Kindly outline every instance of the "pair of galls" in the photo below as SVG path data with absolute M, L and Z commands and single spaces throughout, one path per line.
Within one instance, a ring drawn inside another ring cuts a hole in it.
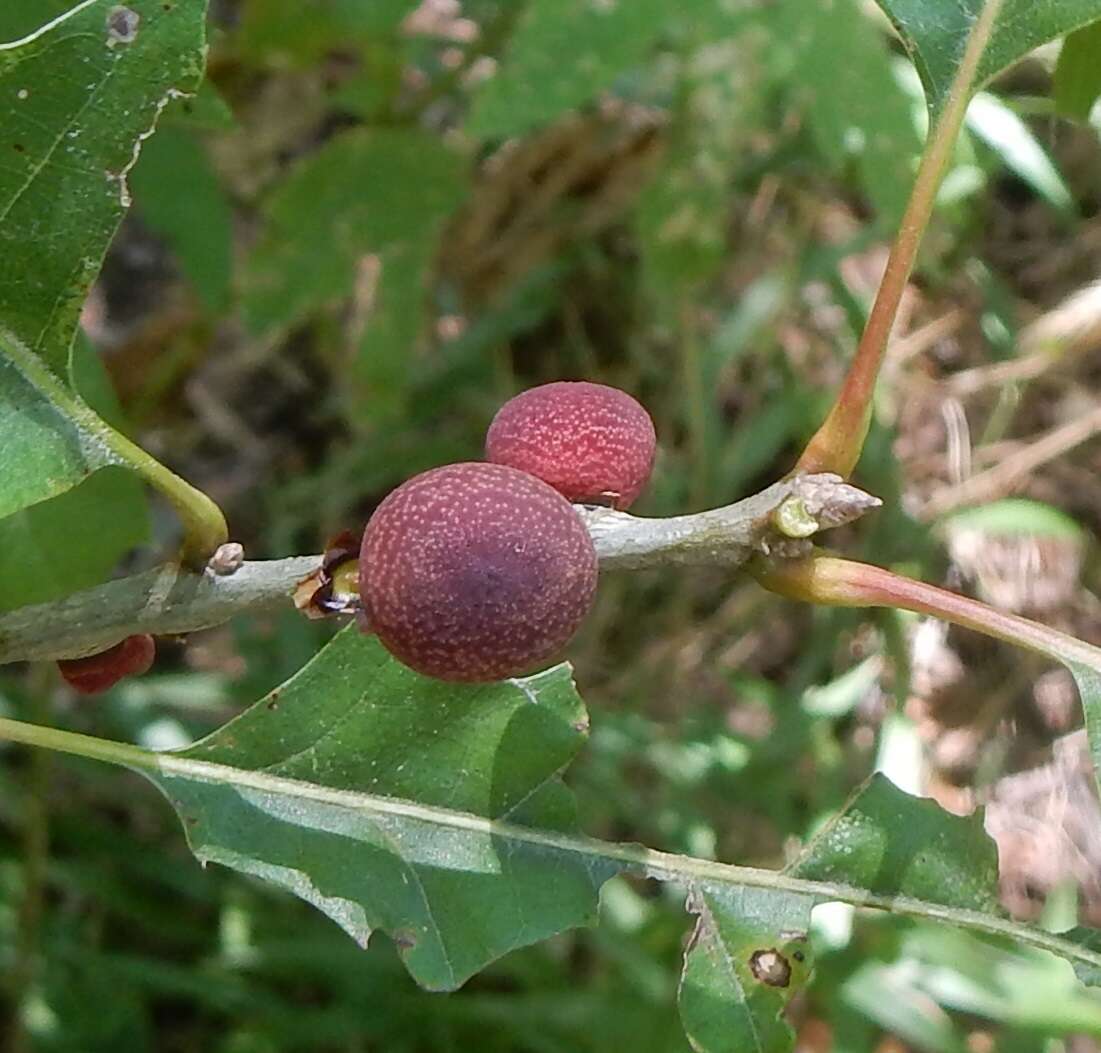
M 429 470 L 403 483 L 379 505 L 365 528 L 359 558 L 359 584 L 364 628 L 377 634 L 384 646 L 401 661 L 425 675 L 452 681 L 493 681 L 525 673 L 559 653 L 576 632 L 594 602 L 598 561 L 589 532 L 571 502 L 628 507 L 645 487 L 653 465 L 657 440 L 649 414 L 634 398 L 614 388 L 585 382 L 557 382 L 525 391 L 500 408 L 486 435 L 486 462 L 464 462 Z

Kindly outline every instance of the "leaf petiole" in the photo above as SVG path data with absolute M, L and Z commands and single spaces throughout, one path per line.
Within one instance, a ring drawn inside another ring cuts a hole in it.
M 847 478 L 852 472 L 860 456 L 871 423 L 874 388 L 904 291 L 914 266 L 921 241 L 931 216 L 939 187 L 968 106 L 982 55 L 990 38 L 1003 0 L 988 0 L 968 37 L 966 47 L 944 109 L 929 136 L 905 211 L 861 339 L 833 407 L 799 459 L 795 470 L 801 473 L 836 472 Z
M 42 361 L 11 334 L 2 333 L 4 352 L 26 380 L 61 411 L 74 421 L 102 452 L 101 461 L 129 468 L 164 495 L 179 516 L 184 528 L 181 556 L 182 563 L 194 569 L 200 569 L 217 548 L 228 539 L 228 528 L 222 511 L 213 500 L 170 470 L 137 445 L 110 426 L 59 379 Z
M 760 560 L 750 565 L 751 572 L 763 587 L 788 598 L 829 606 L 856 607 L 894 607 L 936 617 L 1031 650 L 1066 665 L 1078 682 L 1095 769 L 1101 774 L 1101 649 L 1030 619 L 995 609 L 975 599 L 899 575 L 884 568 L 825 555 L 813 555 L 804 559 L 767 562 Z

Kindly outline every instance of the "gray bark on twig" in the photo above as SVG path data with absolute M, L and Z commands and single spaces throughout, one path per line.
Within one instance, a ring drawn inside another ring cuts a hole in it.
M 229 572 L 221 566 L 196 574 L 168 564 L 51 602 L 20 608 L 0 616 L 0 664 L 28 660 L 49 660 L 98 653 L 131 634 L 177 635 L 217 626 L 240 614 L 262 612 L 290 602 L 297 583 L 320 567 L 321 555 L 263 561 L 245 561 Z M 880 504 L 879 500 L 829 473 L 786 479 L 751 497 L 725 507 L 694 514 L 660 519 L 641 518 L 613 510 L 577 506 L 592 535 L 603 570 L 694 564 L 737 567 L 759 552 L 797 553 L 809 545 L 807 531 L 785 535 L 783 511 L 797 507 L 796 523 L 809 523 L 809 533 L 855 520 Z

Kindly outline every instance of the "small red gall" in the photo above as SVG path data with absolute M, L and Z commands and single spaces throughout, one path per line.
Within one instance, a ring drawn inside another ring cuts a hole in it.
M 95 694 L 107 690 L 125 677 L 142 675 L 150 669 L 155 657 L 155 639 L 149 634 L 130 635 L 114 646 L 100 653 L 80 658 L 59 660 L 57 664 L 63 678 L 77 692 L 83 694 Z
M 398 487 L 376 509 L 364 530 L 359 561 L 360 592 L 363 606 L 362 630 L 376 633 L 384 646 L 399 660 L 424 675 L 448 681 L 487 682 L 520 675 L 557 654 L 574 635 L 592 605 L 597 581 L 597 558 L 590 535 L 575 509 L 556 491 L 532 475 L 502 465 L 468 462 L 428 470 Z
M 554 382 L 527 390 L 505 403 L 494 417 L 486 437 L 487 460 L 525 471 L 545 481 L 572 502 L 609 505 L 620 510 L 628 508 L 645 488 L 651 474 L 656 450 L 655 428 L 648 412 L 632 397 L 619 389 L 589 382 Z

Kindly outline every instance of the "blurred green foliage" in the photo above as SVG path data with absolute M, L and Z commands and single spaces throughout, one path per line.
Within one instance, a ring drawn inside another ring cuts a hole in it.
M 642 514 L 669 514 L 726 502 L 784 474 L 822 415 L 867 311 L 870 285 L 851 264 L 883 243 L 902 209 L 925 127 L 920 93 L 883 21 L 857 4 L 469 0 L 418 5 L 408 0 L 227 0 L 213 4 L 208 79 L 195 100 L 173 102 L 130 176 L 135 209 L 105 269 L 99 344 L 133 430 L 154 450 L 220 498 L 251 555 L 317 550 L 335 530 L 359 525 L 379 498 L 412 472 L 477 455 L 493 409 L 519 386 L 579 375 L 624 386 L 651 408 L 662 440 L 658 470 Z M 123 772 L 5 752 L 0 770 L 0 969 L 6 1018 L 20 1014 L 27 1048 L 92 1053 L 102 1050 L 250 1053 L 686 1051 L 675 982 L 687 927 L 676 891 L 617 878 L 603 889 L 600 926 L 507 955 L 451 997 L 417 991 L 385 939 L 362 952 L 326 918 L 262 882 L 193 863 L 160 796 Z M 839 808 L 871 766 L 912 778 L 884 729 L 914 747 L 900 616 L 799 610 L 711 573 L 611 578 L 573 656 L 594 723 L 591 743 L 568 776 L 589 832 L 706 857 L 777 868 Z M 817 914 L 810 928 L 817 978 L 790 1016 L 809 1048 L 875 1051 L 887 1033 L 918 1049 L 1058 1049 L 1069 1034 L 1101 1035 L 1098 1005 L 1056 960 L 895 916 L 855 917 L 841 909 Z M 931 298 L 982 304 L 993 356 L 1012 354 L 1015 285 L 983 235 L 1005 187 L 1053 212 L 1069 240 L 1099 201 L 1051 159 L 1060 126 L 1029 112 L 1029 76 L 977 110 L 955 155 L 921 273 Z M 299 669 L 330 631 L 288 613 L 164 650 L 157 673 L 80 705 L 32 672 L 0 678 L 0 712 L 151 746 L 182 745 L 208 732 Z M 56 596 L 108 575 L 149 530 L 144 503 L 131 493 L 106 523 L 81 508 L 84 488 L 126 485 L 106 474 L 1 523 L 0 607 Z M 900 421 L 889 380 L 860 478 L 890 506 L 849 538 L 863 557 L 938 577 L 947 559 L 938 536 L 899 505 L 904 483 L 891 451 Z M 10 0 L 0 12 L 0 38 L 17 38 L 66 8 L 65 3 Z M 1065 107 L 1082 115 L 1096 95 L 1081 59 L 1064 62 Z M 133 275 L 157 269 L 141 253 L 165 263 L 170 279 L 146 289 Z M 924 82 L 943 87 L 946 56 L 934 51 Z M 75 384 L 96 405 L 107 386 L 91 374 Z M 889 3 L 899 21 L 921 18 L 920 4 Z M 172 530 L 155 508 L 152 541 L 164 546 Z M 63 546 L 67 563 L 52 562 L 75 524 L 87 544 Z M 1096 31 L 1071 38 L 1096 62 Z M 1010 57 L 1043 38 L 1000 43 Z

